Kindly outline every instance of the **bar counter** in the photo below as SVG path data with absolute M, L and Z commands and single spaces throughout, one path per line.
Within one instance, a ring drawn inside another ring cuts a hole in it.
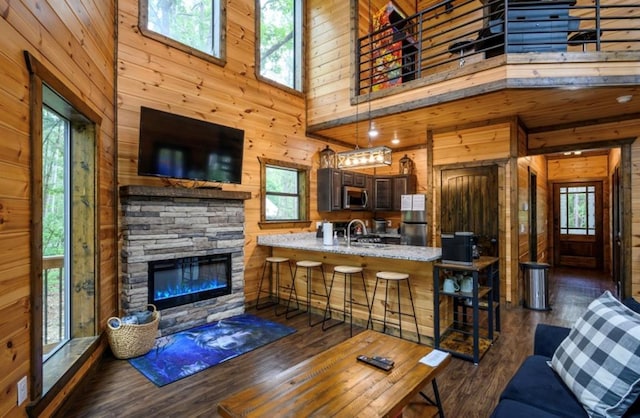
M 348 246 L 340 239 L 341 245 L 325 246 L 321 238 L 316 238 L 315 233 L 296 233 L 258 236 L 258 245 L 270 247 L 272 256 L 288 257 L 295 272 L 295 261 L 305 260 L 322 261 L 327 285 L 330 284 L 334 266 L 339 265 L 363 266 L 369 306 L 373 306 L 372 316 L 375 321 L 374 329 L 382 331 L 383 303 L 385 295 L 383 281 L 378 287 L 375 303 L 371 304 L 377 272 L 382 271 L 404 272 L 410 275 L 411 289 L 421 336 L 429 339 L 422 338 L 422 342 L 431 344 L 433 336 L 433 263 L 441 257 L 441 248 L 386 244 L 359 244 Z M 313 313 L 323 315 L 326 305 L 320 272 L 314 271 L 312 277 L 312 291 L 311 304 Z M 337 274 L 331 294 L 331 308 L 342 311 L 344 288 L 342 275 Z M 285 305 L 290 292 L 291 280 L 286 268 L 281 271 L 282 277 L 278 292 Z M 299 269 L 296 279 L 296 289 L 299 300 L 306 302 L 306 273 L 304 269 Z M 363 304 L 367 304 L 359 275 L 354 275 L 352 280 L 353 300 Z M 353 308 L 354 324 L 366 326 L 369 313 L 365 308 L 354 304 Z M 403 316 L 402 327 L 404 338 L 415 339 L 415 326 L 411 319 Z M 401 304 L 403 313 L 410 312 L 411 307 L 408 293 L 403 283 L 401 287 Z M 399 335 L 398 327 L 389 323 L 397 323 L 397 315 L 387 312 L 387 333 Z M 389 287 L 389 301 L 392 309 L 396 310 L 396 294 L 395 285 Z M 342 315 L 334 313 L 334 318 Z

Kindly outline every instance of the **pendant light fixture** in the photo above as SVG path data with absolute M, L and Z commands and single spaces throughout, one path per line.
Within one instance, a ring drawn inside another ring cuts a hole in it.
M 392 162 L 392 150 L 385 146 L 372 147 L 371 139 L 377 137 L 379 133 L 371 116 L 371 103 L 372 81 L 370 78 L 367 98 L 368 100 L 368 148 L 359 149 L 358 144 L 358 101 L 356 97 L 356 145 L 354 150 L 350 151 L 341 152 L 337 154 L 337 168 L 368 168 L 384 166 L 389 166 Z M 372 17 L 371 10 L 371 1 L 369 0 L 368 7 L 368 11 L 370 26 Z M 371 28 L 369 31 L 369 44 L 372 49 L 371 34 Z M 360 88 L 358 85 L 356 94 L 359 96 L 360 92 Z M 373 74 L 373 67 L 370 74 Z

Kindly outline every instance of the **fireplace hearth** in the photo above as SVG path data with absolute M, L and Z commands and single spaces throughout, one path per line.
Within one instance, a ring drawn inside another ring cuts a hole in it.
M 148 288 L 149 292 L 149 303 L 153 304 L 159 309 L 164 309 L 196 302 L 229 294 L 231 293 L 231 254 L 218 254 L 214 255 L 179 258 L 180 259 L 151 261 L 148 268 L 149 282 Z

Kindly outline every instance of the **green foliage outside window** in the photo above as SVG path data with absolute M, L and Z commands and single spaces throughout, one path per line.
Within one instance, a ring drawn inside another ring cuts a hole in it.
M 302 33 L 301 0 L 260 0 L 259 44 L 260 52 L 260 75 L 264 77 L 294 89 L 301 90 L 301 69 L 302 61 L 301 56 Z
M 595 188 L 592 186 L 580 186 L 576 187 L 560 187 L 560 229 L 562 234 L 587 235 L 595 235 Z
M 42 240 L 43 256 L 58 256 L 64 254 L 64 191 L 64 169 L 65 139 L 67 135 L 68 124 L 66 120 L 47 108 L 43 108 L 43 157 L 42 161 L 43 167 L 43 232 Z
M 146 28 L 195 49 L 219 58 L 220 54 L 219 36 L 220 32 L 220 0 L 147 0 L 147 17 Z
M 270 166 L 266 166 L 266 220 L 296 220 L 300 219 L 298 170 L 293 169 Z

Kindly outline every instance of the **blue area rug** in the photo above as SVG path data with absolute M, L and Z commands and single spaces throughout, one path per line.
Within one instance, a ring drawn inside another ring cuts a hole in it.
M 154 348 L 146 355 L 131 359 L 128 361 L 146 377 L 158 386 L 163 386 L 198 372 L 272 342 L 295 332 L 293 328 L 248 314 L 243 314 L 213 323 L 190 329 L 156 339 Z

